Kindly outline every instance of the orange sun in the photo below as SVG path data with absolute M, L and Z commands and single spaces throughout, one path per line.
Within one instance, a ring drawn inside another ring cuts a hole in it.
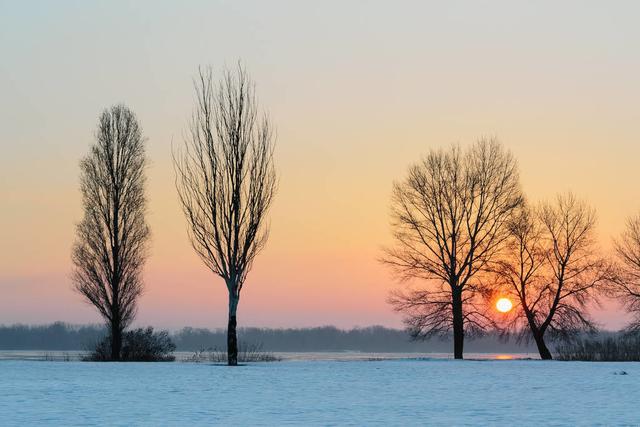
M 496 303 L 496 308 L 499 312 L 504 313 L 508 312 L 512 309 L 513 305 L 511 301 L 507 298 L 502 298 L 498 299 Z

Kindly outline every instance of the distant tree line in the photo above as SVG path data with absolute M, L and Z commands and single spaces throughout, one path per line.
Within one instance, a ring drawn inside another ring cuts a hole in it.
M 75 326 L 60 322 L 47 325 L 25 325 L 21 324 L 9 325 L 0 325 L 0 349 L 5 350 L 87 350 L 87 348 L 97 343 L 108 333 L 108 329 L 103 325 L 91 325 Z
M 438 337 L 428 340 L 419 341 L 411 340 L 404 330 L 376 326 L 344 330 L 330 326 L 325 327 L 273 329 L 263 328 L 240 328 L 239 335 L 242 341 L 248 343 L 259 343 L 263 350 L 281 352 L 313 352 L 334 351 L 389 352 L 449 353 L 453 337 Z M 205 344 L 215 347 L 223 344 L 224 330 L 216 330 L 184 328 L 172 336 L 179 349 L 193 351 L 204 348 Z M 507 352 L 522 353 L 534 351 L 535 348 L 525 343 L 520 344 L 507 342 L 498 334 L 488 334 L 473 341 L 469 346 L 469 351 L 484 353 Z
M 238 328 L 240 341 L 247 343 L 258 344 L 266 351 L 284 352 L 331 351 L 393 352 L 450 352 L 451 339 L 434 338 L 426 341 L 412 341 L 403 330 L 377 326 L 345 330 L 329 326 L 325 327 L 276 329 L 262 328 Z M 28 326 L 24 325 L 10 325 L 0 326 L 0 350 L 84 351 L 94 351 L 97 343 L 101 342 L 108 330 L 102 325 L 75 326 L 59 322 L 49 325 Z M 226 329 L 217 329 L 191 328 L 187 327 L 169 334 L 170 339 L 175 343 L 177 351 L 197 351 L 210 348 L 226 348 Z M 520 345 L 514 342 L 506 342 L 497 334 L 488 334 L 469 343 L 468 351 L 477 352 L 535 352 L 535 347 L 526 344 Z

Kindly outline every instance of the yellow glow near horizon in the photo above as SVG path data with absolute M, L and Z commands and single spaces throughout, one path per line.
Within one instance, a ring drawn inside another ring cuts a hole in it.
M 502 298 L 498 299 L 496 303 L 496 308 L 499 312 L 503 313 L 507 313 L 508 312 L 512 309 L 513 305 L 511 301 L 507 298 Z

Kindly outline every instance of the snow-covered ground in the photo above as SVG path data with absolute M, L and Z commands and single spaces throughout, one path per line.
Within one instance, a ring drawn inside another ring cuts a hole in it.
M 234 368 L 202 363 L 117 363 L 0 361 L 0 426 L 69 425 L 372 425 L 640 425 L 640 363 L 592 363 L 522 360 L 455 361 L 435 360 L 333 361 L 289 361 L 253 364 Z

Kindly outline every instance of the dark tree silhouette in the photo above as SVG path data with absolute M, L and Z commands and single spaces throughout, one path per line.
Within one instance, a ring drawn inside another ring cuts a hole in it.
M 73 278 L 75 289 L 94 305 L 106 322 L 109 329 L 111 360 L 120 360 L 123 332 L 135 317 L 137 299 L 143 290 L 142 271 L 146 258 L 149 229 L 145 221 L 146 201 L 144 190 L 146 161 L 144 140 L 140 126 L 133 112 L 123 105 L 116 105 L 104 111 L 100 116 L 95 143 L 88 154 L 81 162 L 81 190 L 85 216 L 77 226 L 77 236 L 72 253 L 72 260 L 74 265 Z
M 383 262 L 391 266 L 402 280 L 425 279 L 428 286 L 393 293 L 390 300 L 395 309 L 405 314 L 405 321 L 414 339 L 449 333 L 453 329 L 455 358 L 462 359 L 465 330 L 475 332 L 484 329 L 493 320 L 483 312 L 478 296 L 485 289 L 480 278 L 489 268 L 508 235 L 506 225 L 514 209 L 521 205 L 522 199 L 516 160 L 497 141 L 482 139 L 466 150 L 455 146 L 448 150 L 433 151 L 420 163 L 411 167 L 405 180 L 394 185 L 392 204 L 392 223 L 396 246 L 387 249 Z
M 508 294 L 517 302 L 511 314 L 506 315 L 506 330 L 520 331 L 520 339 L 533 338 L 542 359 L 551 359 L 552 355 L 545 341 L 547 331 L 554 338 L 570 338 L 585 330 L 594 331 L 594 325 L 586 311 L 587 302 L 597 302 L 597 294 L 610 282 L 611 268 L 608 262 L 600 256 L 594 237 L 595 211 L 571 194 L 559 196 L 554 204 L 545 203 L 536 211 L 525 206 L 508 225 L 511 235 L 508 241 L 508 250 L 504 259 L 498 263 L 496 283 L 501 294 Z
M 195 84 L 197 102 L 183 149 L 173 155 L 178 194 L 188 223 L 189 236 L 193 247 L 208 268 L 224 280 L 228 289 L 229 307 L 227 348 L 229 365 L 237 365 L 238 345 L 236 330 L 238 305 L 242 288 L 253 261 L 267 241 L 268 229 L 265 217 L 275 195 L 277 183 L 273 159 L 274 139 L 270 122 L 266 115 L 260 115 L 253 84 L 245 70 L 239 65 L 236 72 L 226 70 L 221 81 L 215 85 L 211 68 L 200 69 Z
M 523 205 L 514 215 L 508 225 L 510 236 L 506 243 L 506 249 L 503 259 L 496 263 L 496 279 L 493 283 L 495 287 L 494 295 L 498 297 L 508 297 L 515 305 L 509 313 L 502 314 L 503 332 L 506 335 L 515 331 L 518 341 L 526 341 L 533 336 L 539 352 L 542 358 L 551 358 L 550 353 L 539 333 L 533 312 L 539 302 L 540 295 L 547 289 L 543 271 L 547 260 L 546 247 L 543 242 L 542 229 L 537 213 L 527 205 Z M 493 297 L 490 304 L 493 305 Z
M 614 289 L 614 295 L 620 298 L 633 316 L 632 322 L 628 326 L 629 331 L 634 332 L 640 332 L 640 214 L 628 219 L 625 229 L 619 239 L 614 242 L 615 251 L 617 256 L 618 264 L 617 272 Z

